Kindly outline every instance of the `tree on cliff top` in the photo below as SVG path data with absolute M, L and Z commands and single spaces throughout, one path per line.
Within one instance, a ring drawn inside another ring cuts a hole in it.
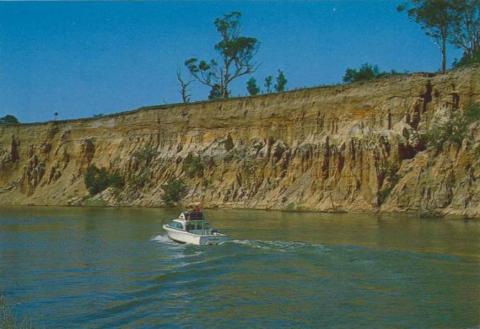
M 249 95 L 253 96 L 257 95 L 260 91 L 260 88 L 257 86 L 256 79 L 252 77 L 247 81 L 247 90 L 249 94 Z
M 356 69 L 347 68 L 347 69 L 343 78 L 343 81 L 347 83 L 369 80 L 373 79 L 379 76 L 380 72 L 378 66 L 365 63 L 358 70 Z
M 271 93 L 272 91 L 272 85 L 273 77 L 270 75 L 266 77 L 264 81 L 265 93 Z
M 456 6 L 455 8 L 458 12 L 457 18 L 453 24 L 453 32 L 450 39 L 452 44 L 463 51 L 463 55 L 461 59 L 455 62 L 453 66 L 467 65 L 473 63 L 480 63 L 480 0 L 454 0 Z
M 192 80 L 188 80 L 188 81 L 183 78 L 180 71 L 178 69 L 177 74 L 177 80 L 179 84 L 179 90 L 182 100 L 183 103 L 189 103 L 191 99 L 191 95 L 188 89 L 190 84 L 194 81 Z
M 348 83 L 371 80 L 377 78 L 396 75 L 406 74 L 408 72 L 402 73 L 398 72 L 394 70 L 388 71 L 380 71 L 377 65 L 373 65 L 365 63 L 358 69 L 347 68 L 345 73 L 343 77 L 343 82 Z
M 17 118 L 15 116 L 11 115 L 5 115 L 5 116 L 0 118 L 0 125 L 17 124 L 19 124 L 19 122 Z
M 279 70 L 278 73 L 278 75 L 276 79 L 275 90 L 277 92 L 284 92 L 285 90 L 286 85 L 288 81 L 285 76 L 283 72 L 284 71 Z
M 447 42 L 451 36 L 455 24 L 458 20 L 459 10 L 460 10 L 457 4 L 459 0 L 410 0 L 397 7 L 397 11 L 406 11 L 409 17 L 419 24 L 428 36 L 430 36 L 440 48 L 442 60 L 441 67 L 442 72 L 446 72 L 446 66 Z
M 458 48 L 462 50 L 464 54 L 464 58 L 469 58 L 480 52 L 480 0 L 453 0 L 454 9 L 457 13 L 456 18 L 453 23 L 453 32 L 451 36 L 451 43 Z
M 256 65 L 252 60 L 258 50 L 259 44 L 256 38 L 250 37 L 245 37 L 240 35 L 240 23 L 241 13 L 237 12 L 232 12 L 224 15 L 222 18 L 217 18 L 214 22 L 217 32 L 222 36 L 220 40 L 214 47 L 219 56 L 219 61 L 212 59 L 208 61 L 192 58 L 185 60 L 185 65 L 193 77 L 201 83 L 215 90 L 213 94 L 218 95 L 222 98 L 228 98 L 229 92 L 229 86 L 232 81 L 242 76 L 253 73 L 256 69 Z

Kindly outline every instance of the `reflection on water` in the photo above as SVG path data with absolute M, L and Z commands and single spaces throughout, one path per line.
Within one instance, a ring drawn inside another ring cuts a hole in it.
M 288 213 L 257 211 L 206 211 L 212 224 L 229 235 L 231 240 L 219 246 L 192 246 L 173 243 L 162 233 L 161 225 L 177 214 L 178 210 L 140 209 L 16 208 L 0 210 L 0 290 L 21 315 L 28 314 L 39 327 L 54 328 L 150 328 L 155 327 L 240 328 L 471 328 L 480 325 L 480 223 L 468 221 L 426 220 L 403 216 L 382 216 L 338 214 Z

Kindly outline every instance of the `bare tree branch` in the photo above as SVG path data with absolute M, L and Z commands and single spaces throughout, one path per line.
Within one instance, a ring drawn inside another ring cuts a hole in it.
M 180 90 L 179 90 L 182 100 L 183 103 L 189 103 L 191 99 L 191 95 L 188 91 L 189 84 L 190 85 L 193 81 L 194 80 L 190 80 L 186 81 L 182 78 L 180 70 L 177 70 L 177 79 L 179 84 Z

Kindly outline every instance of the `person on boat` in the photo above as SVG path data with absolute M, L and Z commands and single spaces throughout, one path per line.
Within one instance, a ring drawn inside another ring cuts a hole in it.
M 198 220 L 202 219 L 203 215 L 201 210 L 199 206 L 197 204 L 192 211 L 191 214 L 190 218 L 194 220 Z

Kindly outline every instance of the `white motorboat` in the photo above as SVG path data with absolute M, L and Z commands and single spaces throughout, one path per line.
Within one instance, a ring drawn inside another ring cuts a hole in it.
M 167 232 L 170 239 L 180 243 L 200 245 L 207 245 L 218 244 L 227 240 L 227 236 L 212 228 L 204 217 L 202 212 L 198 211 L 194 211 L 192 212 L 182 212 L 178 218 L 172 220 L 170 223 L 163 225 L 163 227 Z

